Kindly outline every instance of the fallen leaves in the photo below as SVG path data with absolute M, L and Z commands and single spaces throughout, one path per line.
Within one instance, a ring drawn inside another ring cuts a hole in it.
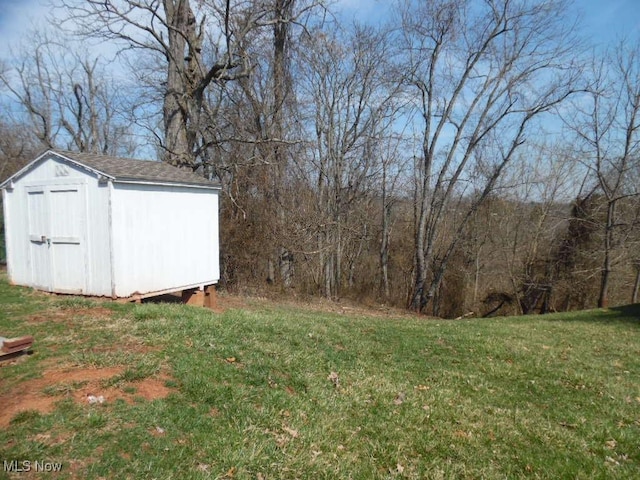
M 339 388 L 340 384 L 340 379 L 337 372 L 331 371 L 327 378 L 330 382 L 331 381 L 335 388 Z
M 239 369 L 242 369 L 246 366 L 238 360 L 235 356 L 228 356 L 230 357 L 226 357 L 222 360 L 227 364 L 232 365 Z
M 393 467 L 389 467 L 388 470 L 389 474 L 393 476 L 400 476 L 404 474 L 405 468 L 402 464 L 398 463 Z
M 407 392 L 401 391 L 396 394 L 392 403 L 397 406 L 402 405 L 407 399 Z M 425 392 L 431 389 L 428 385 L 420 384 L 413 387 L 414 391 L 419 392 Z M 430 407 L 424 406 L 423 408 L 426 410 Z
M 297 430 L 289 428 L 290 427 L 284 426 L 283 425 L 282 430 L 287 433 L 293 438 L 298 438 L 299 434 Z
M 275 441 L 278 448 L 283 448 L 290 442 L 295 439 L 299 438 L 299 431 L 290 427 L 285 424 L 281 428 L 281 430 L 265 430 L 265 433 L 273 435 Z
M 605 464 L 609 465 L 610 466 L 619 466 L 620 464 L 617 460 L 609 456 L 606 456 L 605 459 Z

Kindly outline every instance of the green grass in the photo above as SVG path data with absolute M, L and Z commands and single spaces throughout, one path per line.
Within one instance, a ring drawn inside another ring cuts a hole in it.
M 166 304 L 119 305 L 46 297 L 0 282 L 0 334 L 7 336 L 29 333 L 36 337 L 35 354 L 13 365 L 0 367 L 1 388 L 17 388 L 42 374 L 43 365 L 55 363 L 83 366 L 123 366 L 123 372 L 108 383 L 135 392 L 135 382 L 168 371 L 172 393 L 166 398 L 130 403 L 118 401 L 83 406 L 64 396 L 51 414 L 20 413 L 9 428 L 0 431 L 0 459 L 61 461 L 65 466 L 61 478 L 257 479 L 512 478 L 640 478 L 640 310 L 639 306 L 557 315 L 461 321 L 352 317 L 266 303 L 258 307 L 216 314 L 204 309 Z M 65 311 L 64 322 L 29 322 L 34 314 Z M 124 345 L 141 345 L 146 348 L 105 352 L 98 347 L 125 338 Z M 71 383 L 49 387 L 51 395 L 83 386 Z M 111 315 L 92 318 L 86 309 L 109 307 Z

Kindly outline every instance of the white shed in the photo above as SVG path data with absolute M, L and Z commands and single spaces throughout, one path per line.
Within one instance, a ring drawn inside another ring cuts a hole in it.
M 52 292 L 123 298 L 140 298 L 184 290 L 203 289 L 219 281 L 219 234 L 218 225 L 219 185 L 193 173 L 161 162 L 127 159 L 91 154 L 48 150 L 0 185 L 3 195 L 8 273 L 10 282 Z

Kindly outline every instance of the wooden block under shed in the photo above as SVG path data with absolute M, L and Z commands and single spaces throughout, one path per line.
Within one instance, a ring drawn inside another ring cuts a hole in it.
M 200 306 L 204 306 L 204 302 L 205 294 L 203 290 L 197 289 L 182 290 L 182 302 L 188 305 Z
M 217 307 L 217 294 L 215 285 L 208 285 L 204 291 L 204 307 L 213 309 Z

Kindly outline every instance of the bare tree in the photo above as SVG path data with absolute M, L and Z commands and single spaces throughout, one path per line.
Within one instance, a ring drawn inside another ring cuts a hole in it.
M 34 138 L 25 134 L 25 125 L 19 123 L 9 122 L 5 119 L 0 120 L 0 182 L 2 182 L 16 172 L 34 158 L 33 157 L 42 147 L 38 145 Z
M 481 2 L 468 2 L 460 0 L 437 0 L 430 2 L 405 1 L 399 4 L 403 50 L 401 68 L 407 85 L 413 87 L 423 124 L 420 160 L 416 167 L 415 279 L 410 304 L 411 309 L 423 311 L 437 292 L 461 231 L 473 212 L 492 192 L 503 171 L 525 140 L 536 119 L 551 110 L 571 94 L 573 82 L 569 52 L 573 46 L 568 44 L 570 29 L 564 14 L 564 2 L 552 0 L 536 2 L 509 0 L 488 0 Z M 452 201 L 462 198 L 473 190 L 477 192 L 457 222 L 453 235 L 446 240 L 442 238 L 442 226 L 449 213 Z M 433 310 L 437 315 L 438 305 L 433 303 Z
M 557 308 L 553 301 L 558 287 L 558 248 L 568 228 L 569 206 L 580 188 L 580 181 L 584 174 L 567 147 L 557 144 L 538 143 L 528 146 L 511 166 L 503 182 L 513 186 L 502 195 L 509 200 L 507 211 L 497 213 L 499 220 L 492 233 L 495 244 L 502 244 L 501 252 L 506 262 L 495 273 L 510 281 L 510 291 L 517 313 L 525 314 L 537 311 L 544 313 Z
M 231 2 L 212 2 L 205 11 L 212 15 L 214 23 L 221 33 L 207 45 L 210 50 L 205 50 L 206 23 L 208 19 L 203 8 L 195 12 L 189 0 L 88 0 L 82 3 L 61 0 L 61 4 L 69 13 L 67 26 L 83 35 L 113 42 L 123 51 L 138 50 L 155 57 L 163 70 L 162 106 L 163 134 L 159 140 L 167 160 L 174 164 L 196 168 L 196 159 L 202 146 L 201 118 L 205 108 L 205 91 L 212 82 L 221 82 L 247 74 L 247 65 L 241 49 L 236 39 L 244 34 L 248 26 L 240 27 L 240 32 L 232 33 Z M 211 60 L 205 61 L 207 53 Z
M 401 152 L 401 150 L 408 150 L 401 133 L 397 135 L 390 135 L 381 145 L 380 152 L 376 155 L 379 159 L 380 205 L 380 243 L 379 254 L 380 276 L 380 289 L 386 301 L 390 300 L 391 294 L 391 280 L 389 274 L 389 264 L 392 233 L 395 222 L 393 212 L 402 197 L 400 186 L 406 174 L 406 167 L 408 160 Z
M 261 168 L 267 172 L 265 182 L 258 186 L 267 204 L 262 212 L 267 214 L 265 220 L 272 226 L 268 241 L 273 252 L 267 256 L 267 283 L 281 282 L 284 287 L 292 286 L 294 257 L 287 240 L 290 224 L 286 214 L 292 207 L 295 193 L 288 194 L 289 172 L 293 146 L 301 142 L 301 138 L 295 127 L 296 111 L 292 65 L 299 44 L 294 37 L 305 32 L 306 24 L 302 20 L 303 16 L 312 14 L 322 3 L 311 0 L 271 0 L 271 12 L 272 25 L 270 29 L 257 30 L 252 33 L 248 53 L 252 59 L 252 75 L 241 79 L 238 83 L 251 121 L 245 126 L 237 125 L 235 140 L 249 146 L 251 150 L 250 158 L 257 158 Z M 242 123 L 247 123 L 245 119 L 240 118 Z M 276 265 L 279 272 L 276 276 Z
M 11 61 L 11 67 L 0 73 L 0 84 L 10 92 L 13 107 L 7 110 L 17 112 L 15 121 L 19 123 L 28 118 L 26 127 L 37 140 L 41 148 L 55 147 L 102 153 L 130 153 L 135 147 L 128 124 L 128 119 L 117 89 L 105 73 L 104 62 L 80 54 L 60 37 L 43 35 L 36 33 L 26 41 Z
M 82 35 L 115 42 L 122 52 L 141 51 L 148 57 L 154 56 L 156 70 L 154 78 L 160 80 L 162 108 L 162 132 L 158 139 L 166 160 L 173 164 L 193 168 L 207 167 L 210 160 L 207 150 L 219 141 L 215 111 L 209 103 L 207 92 L 214 85 L 221 87 L 228 83 L 250 75 L 252 65 L 248 53 L 253 32 L 262 28 L 280 26 L 282 31 L 275 33 L 279 43 L 287 33 L 283 26 L 296 20 L 287 16 L 291 9 L 290 2 L 211 0 L 193 2 L 185 0 L 89 0 L 79 3 L 68 0 L 59 1 L 69 12 L 68 24 Z M 147 66 L 155 64 L 147 59 Z
M 389 128 L 393 110 L 394 87 L 389 85 L 382 69 L 388 54 L 389 46 L 382 31 L 356 26 L 352 32 L 315 31 L 309 36 L 305 52 L 305 66 L 302 71 L 303 82 L 301 98 L 305 103 L 314 131 L 310 133 L 315 136 L 310 154 L 311 162 L 311 174 L 315 180 L 318 198 L 317 209 L 317 248 L 323 273 L 321 289 L 328 298 L 340 296 L 345 268 L 344 261 L 347 244 L 364 234 L 364 229 L 349 223 L 359 201 L 363 200 L 363 193 L 370 190 L 375 164 L 376 145 L 382 132 Z
M 603 308 L 608 305 L 611 274 L 618 259 L 616 255 L 635 225 L 635 220 L 631 223 L 623 221 L 619 209 L 624 201 L 638 197 L 640 188 L 636 181 L 636 173 L 640 165 L 640 44 L 632 46 L 622 42 L 614 52 L 604 52 L 600 58 L 595 58 L 589 71 L 591 87 L 574 105 L 571 114 L 565 115 L 565 119 L 575 135 L 581 161 L 592 174 L 592 184 L 587 186 L 592 193 L 600 192 L 604 197 L 604 210 L 602 229 L 602 262 L 598 306 Z

